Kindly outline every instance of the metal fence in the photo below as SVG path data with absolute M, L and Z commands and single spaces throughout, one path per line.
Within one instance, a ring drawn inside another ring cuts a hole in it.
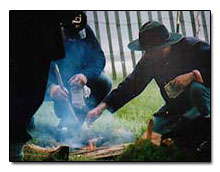
M 124 77 L 132 71 L 135 66 L 137 62 L 141 57 L 142 53 L 140 52 L 132 52 L 127 48 L 127 44 L 132 40 L 138 38 L 139 29 L 141 25 L 150 20 L 154 20 L 162 22 L 168 29 L 170 32 L 176 32 L 178 28 L 180 34 L 186 36 L 190 36 L 197 37 L 207 42 L 210 42 L 210 11 L 86 11 L 88 23 L 91 27 L 95 33 L 97 38 L 100 43 L 103 50 L 105 54 L 107 62 L 106 64 L 105 71 L 111 74 L 113 79 L 116 79 L 118 74 L 122 73 Z M 178 25 L 179 22 L 179 28 L 177 27 Z

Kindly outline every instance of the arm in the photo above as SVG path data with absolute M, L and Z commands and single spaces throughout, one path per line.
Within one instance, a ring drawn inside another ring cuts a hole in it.
M 112 112 L 112 113 L 116 111 L 128 102 L 140 94 L 144 89 L 147 85 L 153 78 L 151 63 L 151 62 L 142 58 L 137 65 L 132 73 L 128 76 L 126 78 L 123 82 L 119 84 L 117 88 L 112 91 L 104 100 L 103 102 L 94 109 L 88 113 L 87 117 L 87 121 L 91 122 L 98 118 L 105 109 L 107 109 Z
M 113 113 L 123 106 L 128 102 L 140 94 L 144 89 L 147 85 L 153 78 L 151 63 L 149 60 L 145 60 L 143 57 L 136 66 L 133 72 L 125 78 L 125 80 L 119 84 L 117 88 L 112 91 L 103 101 L 103 102 L 107 104 L 108 108 L 109 111 Z
M 193 70 L 193 71 L 188 73 L 177 76 L 176 78 L 171 81 L 171 84 L 175 87 L 173 88 L 179 89 L 183 89 L 185 88 L 194 81 L 201 82 L 199 83 L 204 83 L 203 79 L 200 72 L 198 71 L 200 70 Z
M 178 76 L 172 81 L 170 82 L 177 88 L 184 88 L 194 81 L 200 82 L 201 83 L 208 87 L 210 87 L 210 81 L 211 77 L 210 74 L 211 70 L 210 69 L 211 65 L 210 50 L 210 46 L 206 43 L 202 42 L 198 42 L 195 46 L 194 56 L 195 55 L 194 59 L 192 59 L 193 69 L 192 71 Z

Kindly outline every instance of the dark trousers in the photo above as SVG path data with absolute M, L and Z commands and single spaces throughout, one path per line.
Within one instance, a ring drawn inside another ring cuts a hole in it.
M 29 123 L 30 123 L 32 117 L 37 110 L 40 106 L 43 101 L 45 91 L 46 87 L 48 73 L 50 62 L 45 56 L 45 61 L 38 57 L 32 56 L 32 61 L 22 61 L 22 57 L 18 56 L 15 61 L 10 62 L 10 80 L 9 103 L 10 108 L 9 111 L 9 131 L 10 153 L 9 160 L 14 162 L 15 161 L 21 161 L 21 149 L 22 145 L 28 141 L 31 137 L 26 131 Z
M 73 108 L 77 116 L 81 122 L 83 122 L 85 118 L 88 111 L 96 107 L 108 94 L 111 90 L 112 86 L 112 82 L 110 78 L 104 73 L 102 72 L 99 76 L 99 77 L 88 80 L 87 86 L 91 89 L 91 94 L 87 100 L 85 101 L 86 103 L 86 107 L 82 109 Z M 55 101 L 54 103 L 54 107 L 56 114 L 64 123 L 63 125 L 70 120 L 68 120 L 68 113 L 69 112 L 65 113 L 67 108 L 66 107 L 63 103 Z
M 111 80 L 106 74 L 102 72 L 99 77 L 92 79 L 88 81 L 87 85 L 91 90 L 91 94 L 88 100 L 87 101 L 87 105 L 88 105 L 90 109 L 95 108 L 108 94 L 111 90 L 112 86 L 112 82 Z
M 154 131 L 159 133 L 164 134 L 171 131 L 172 130 L 180 130 L 176 128 L 182 128 L 178 126 L 183 126 L 184 130 L 185 133 L 190 132 L 192 133 L 193 131 L 186 131 L 191 128 L 194 128 L 194 131 L 202 131 L 200 129 L 204 128 L 208 129 L 204 125 L 206 120 L 207 122 L 207 126 L 210 126 L 210 88 L 205 87 L 205 86 L 200 83 L 196 82 L 193 82 L 189 87 L 185 89 L 184 93 L 175 100 L 175 99 L 168 104 L 161 108 L 154 116 Z M 181 119 L 184 119 L 183 121 L 181 123 Z M 188 117 L 185 120 L 185 117 L 185 116 Z M 201 125 L 198 123 L 201 121 Z M 188 126 L 191 125 L 193 126 Z

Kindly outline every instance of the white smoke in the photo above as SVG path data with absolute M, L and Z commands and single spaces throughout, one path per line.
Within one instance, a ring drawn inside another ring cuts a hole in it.
M 32 137 L 32 141 L 36 144 L 43 147 L 54 147 L 60 144 L 68 146 L 73 149 L 77 148 L 81 148 L 88 145 L 89 140 L 94 139 L 96 140 L 96 146 L 109 146 L 114 145 L 131 142 L 135 140 L 133 133 L 128 129 L 129 128 L 124 126 L 121 120 L 114 115 L 107 111 L 104 112 L 101 117 L 97 120 L 89 127 L 84 122 L 81 126 L 75 127 L 74 126 L 72 130 L 64 127 L 61 131 L 58 127 L 59 123 L 59 119 L 57 118 L 52 106 L 51 102 L 44 102 L 40 109 L 37 112 L 34 117 L 34 127 L 29 131 Z

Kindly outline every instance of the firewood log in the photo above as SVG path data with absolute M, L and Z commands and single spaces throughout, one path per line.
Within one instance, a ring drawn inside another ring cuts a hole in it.
M 45 148 L 32 144 L 28 144 L 30 143 L 26 144 L 25 144 L 22 149 L 23 156 L 23 160 L 26 161 L 68 161 L 69 149 L 69 147 L 65 146 L 58 146 L 54 148 Z

